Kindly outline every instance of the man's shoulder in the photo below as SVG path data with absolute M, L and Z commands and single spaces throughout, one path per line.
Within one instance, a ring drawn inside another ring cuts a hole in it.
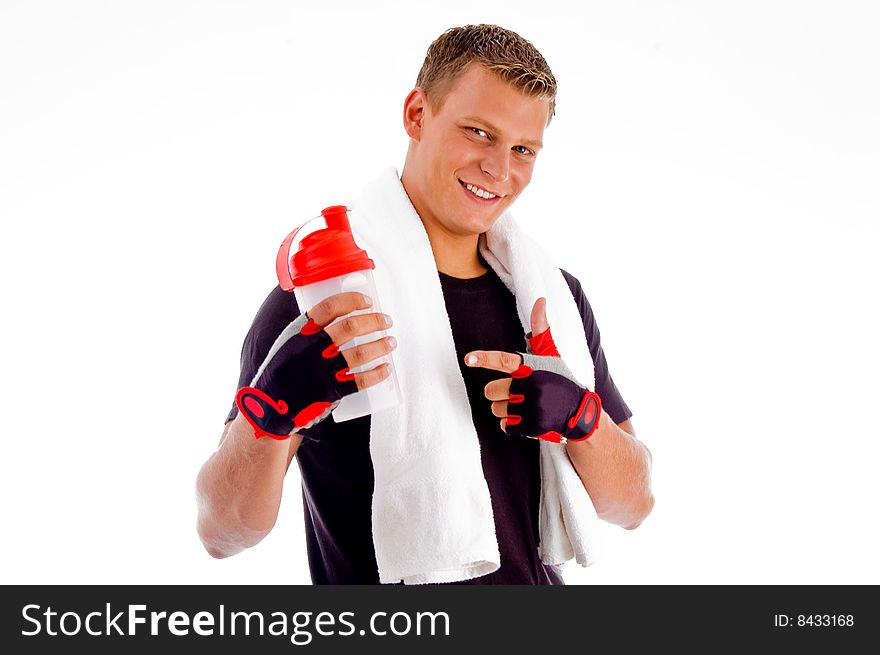
M 560 272 L 568 285 L 575 300 L 579 300 L 583 296 L 585 297 L 582 286 L 579 279 L 564 269 L 560 268 Z
M 560 268 L 560 272 L 568 285 L 580 313 L 586 325 L 593 321 L 593 311 L 585 292 L 579 279 L 564 269 Z

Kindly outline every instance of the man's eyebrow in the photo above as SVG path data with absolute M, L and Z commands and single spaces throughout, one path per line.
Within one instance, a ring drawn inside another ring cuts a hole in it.
M 470 122 L 480 123 L 490 131 L 496 133 L 502 133 L 502 130 L 485 119 L 478 116 L 465 116 L 462 120 Z M 540 149 L 544 147 L 542 142 L 529 139 L 522 139 L 520 144 Z

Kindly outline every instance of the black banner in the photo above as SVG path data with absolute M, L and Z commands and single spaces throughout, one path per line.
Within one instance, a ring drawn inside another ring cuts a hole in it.
M 702 586 L 428 587 L 196 586 L 3 586 L 0 621 L 4 651 L 116 653 L 142 647 L 165 653 L 187 652 L 228 642 L 233 647 L 261 653 L 337 653 L 366 648 L 387 653 L 450 653 L 451 648 L 483 648 L 538 653 L 555 649 L 588 648 L 611 644 L 632 649 L 638 644 L 711 652 L 721 648 L 763 645 L 780 647 L 849 648 L 877 635 L 879 604 L 875 586 Z

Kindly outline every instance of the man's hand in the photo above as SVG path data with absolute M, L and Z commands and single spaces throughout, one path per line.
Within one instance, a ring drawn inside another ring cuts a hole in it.
M 290 323 L 275 341 L 250 386 L 241 388 L 236 395 L 236 402 L 242 414 L 252 426 L 256 437 L 266 436 L 277 439 L 285 439 L 293 433 L 305 430 L 326 418 L 343 397 L 382 382 L 391 372 L 387 363 L 359 373 L 350 373 L 351 367 L 359 367 L 388 354 L 397 346 L 393 337 L 385 337 L 342 351 L 338 348 L 356 337 L 387 329 L 392 325 L 391 317 L 378 313 L 347 314 L 369 308 L 371 304 L 366 296 L 354 291 L 330 296 Z M 332 325 L 334 320 L 347 316 Z
M 536 438 L 563 444 L 568 440 L 586 440 L 598 426 L 602 403 L 597 394 L 581 386 L 562 361 L 553 341 L 546 315 L 546 301 L 542 297 L 536 301 L 530 316 L 531 332 L 527 337 L 532 354 L 495 351 L 473 351 L 465 356 L 465 364 L 508 373 L 512 377 L 495 380 L 486 385 L 484 394 L 492 403 L 492 414 L 500 418 L 501 429 L 509 434 Z

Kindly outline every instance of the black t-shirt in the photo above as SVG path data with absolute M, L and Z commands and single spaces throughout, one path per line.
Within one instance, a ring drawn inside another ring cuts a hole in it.
M 461 371 L 465 384 L 480 448 L 483 470 L 490 494 L 501 561 L 498 571 L 459 584 L 565 584 L 556 568 L 542 564 L 537 554 L 540 481 L 538 440 L 506 436 L 483 394 L 485 384 L 506 374 L 463 365 L 463 356 L 473 350 L 525 351 L 526 341 L 516 311 L 515 298 L 491 269 L 475 279 L 458 279 L 438 272 Z M 336 424 L 331 416 L 318 425 L 320 440 L 303 442 L 296 454 L 301 473 L 308 558 L 312 581 L 316 584 L 378 584 L 379 580 L 371 529 L 371 509 L 374 481 L 369 447 L 370 415 Z M 245 339 L 242 351 L 239 387 L 249 384 L 278 334 L 300 314 L 294 295 L 276 287 L 263 303 Z M 632 415 L 610 376 L 594 315 L 578 280 L 562 270 L 580 312 L 594 364 L 596 387 L 605 411 L 618 424 Z M 233 405 L 226 422 L 235 418 L 238 409 Z

